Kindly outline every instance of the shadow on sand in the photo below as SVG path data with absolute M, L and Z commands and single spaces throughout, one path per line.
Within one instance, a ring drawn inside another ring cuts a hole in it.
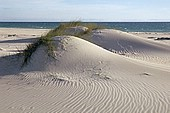
M 29 38 L 25 39 L 21 39 L 11 40 L 0 41 L 0 43 L 31 43 L 37 41 L 38 38 Z
M 21 54 L 17 53 L 19 51 L 13 50 L 9 51 L 12 52 L 17 52 L 15 53 L 17 54 L 6 56 L 4 56 L 0 57 L 0 76 L 11 75 L 16 75 L 21 72 L 26 72 L 22 66 L 24 60 L 24 56 Z M 0 41 L 0 45 L 2 43 L 10 43 L 8 44 L 13 43 L 31 43 L 35 42 L 38 38 L 29 38 L 25 39 L 21 39 L 13 40 Z M 33 71 L 35 70 L 33 69 L 29 71 Z M 35 69 L 36 72 L 38 70 L 36 69 Z

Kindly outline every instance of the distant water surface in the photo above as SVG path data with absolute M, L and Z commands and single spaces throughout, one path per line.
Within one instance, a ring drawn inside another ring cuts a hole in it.
M 128 32 L 170 32 L 170 22 L 92 22 L 97 24 L 103 26 L 105 26 L 107 28 L 116 29 Z M 0 27 L 3 28 L 27 28 L 44 29 L 52 29 L 58 26 L 59 26 L 60 22 L 0 22 Z

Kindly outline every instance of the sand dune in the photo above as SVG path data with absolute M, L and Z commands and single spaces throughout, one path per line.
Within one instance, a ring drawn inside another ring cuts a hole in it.
M 75 113 L 123 113 L 121 112 L 130 113 L 170 113 L 170 70 L 168 70 L 169 50 L 168 45 L 157 44 L 141 38 L 119 31 L 107 30 L 103 30 L 100 32 L 94 32 L 93 40 L 97 45 L 91 43 L 79 38 L 72 36 L 53 37 L 57 50 L 55 53 L 55 59 L 51 58 L 47 55 L 47 48 L 43 46 L 39 47 L 32 57 L 30 63 L 23 68 L 20 68 L 22 61 L 22 56 L 16 56 L 16 55 L 1 57 L 0 60 L 1 64 L 0 65 L 0 112 L 35 112 L 35 113 L 39 112 Z M 160 58 L 163 62 L 158 61 L 150 56 L 153 55 Z M 145 60 L 147 56 L 151 61 Z M 135 56 L 136 54 L 139 58 Z
M 121 55 L 125 55 L 125 56 L 137 59 L 154 63 L 164 64 L 169 65 L 170 63 L 170 45 L 160 44 L 162 43 L 157 43 L 156 41 L 152 41 L 147 39 L 142 38 L 138 36 L 132 35 L 121 31 L 113 30 L 101 30 L 100 32 L 98 31 L 92 36 L 93 40 L 93 42 L 102 47 L 110 51 L 117 53 Z

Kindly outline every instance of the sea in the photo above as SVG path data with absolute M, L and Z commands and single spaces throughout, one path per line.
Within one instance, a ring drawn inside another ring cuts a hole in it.
M 170 22 L 83 22 L 86 23 L 94 23 L 98 25 L 103 26 L 106 28 L 113 29 L 121 30 L 127 32 L 170 32 Z M 51 29 L 55 28 L 61 24 L 61 22 L 0 22 L 0 28 L 27 28 L 44 29 Z

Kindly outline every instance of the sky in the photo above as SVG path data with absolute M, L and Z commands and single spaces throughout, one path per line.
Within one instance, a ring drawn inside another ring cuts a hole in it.
M 143 22 L 150 21 L 170 21 L 170 10 L 169 3 L 170 5 L 170 0 L 0 0 L 0 21 L 3 22 L 7 22 L 11 21 L 12 22 L 55 22 L 72 21 L 81 20 L 79 21 L 102 22 L 122 22 L 145 21 Z

